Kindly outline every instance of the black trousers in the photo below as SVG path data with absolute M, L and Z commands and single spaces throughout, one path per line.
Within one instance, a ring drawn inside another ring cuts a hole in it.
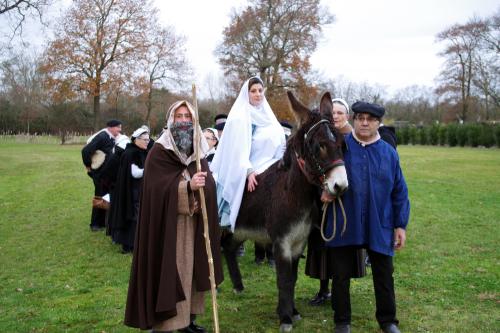
M 367 250 L 371 263 L 376 302 L 376 319 L 381 327 L 391 323 L 399 324 L 396 318 L 396 309 L 393 274 L 393 257 L 375 252 L 368 249 Z M 354 263 L 351 259 L 354 254 L 358 249 L 357 247 L 340 247 L 336 248 L 332 248 L 334 256 L 332 256 L 333 266 L 332 301 L 332 308 L 334 312 L 334 322 L 337 324 L 350 324 L 351 320 L 351 308 L 349 288 L 350 288 L 350 279 L 355 268 Z
M 254 251 L 255 255 L 255 259 L 260 259 L 264 260 L 267 256 L 268 261 L 274 259 L 272 249 L 272 244 L 269 244 L 265 246 L 258 244 L 260 243 L 254 242 L 255 247 Z
M 105 227 L 106 210 L 96 208 L 92 208 L 91 220 L 90 227 Z M 109 192 L 109 187 L 100 177 L 96 175 L 91 175 L 94 183 L 94 196 L 103 196 Z

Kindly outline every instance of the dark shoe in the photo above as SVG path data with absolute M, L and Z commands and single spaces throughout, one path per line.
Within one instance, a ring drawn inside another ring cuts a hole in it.
M 255 258 L 255 263 L 260 266 L 261 265 L 263 264 L 264 260 L 264 258 Z
M 97 232 L 102 230 L 106 228 L 104 227 L 91 225 L 90 228 L 92 232 Z
M 319 306 L 323 304 L 331 298 L 331 293 L 325 293 L 319 292 L 309 301 L 309 305 L 314 306 Z
M 191 322 L 189 326 L 183 329 L 179 330 L 178 331 L 178 332 L 187 333 L 205 333 L 207 332 L 204 327 L 197 325 L 193 322 Z
M 393 323 L 387 325 L 381 328 L 384 333 L 401 333 L 397 325 Z
M 334 333 L 349 333 L 351 332 L 350 325 L 351 324 L 337 324 L 334 329 Z
M 122 245 L 121 253 L 124 254 L 128 254 L 133 253 L 133 247 L 128 246 L 124 245 Z

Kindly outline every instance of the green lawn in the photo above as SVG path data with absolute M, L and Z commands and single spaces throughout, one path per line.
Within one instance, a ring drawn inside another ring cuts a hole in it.
M 2 142 L 0 148 L 0 332 L 133 332 L 122 324 L 131 257 L 120 252 L 103 233 L 91 233 L 88 228 L 92 185 L 81 164 L 80 146 L 10 143 Z M 500 239 L 500 149 L 481 149 L 401 146 L 399 150 L 410 193 L 412 208 L 407 248 L 395 256 L 395 272 L 398 315 L 402 332 L 500 332 L 500 259 L 498 247 Z M 247 290 L 241 295 L 233 295 L 228 275 L 218 296 L 221 332 L 277 332 L 275 273 L 267 266 L 256 266 L 253 262 L 253 245 L 247 241 L 245 256 L 240 260 Z M 296 324 L 294 332 L 333 332 L 332 312 L 329 304 L 319 308 L 308 307 L 307 302 L 318 289 L 318 281 L 305 277 L 303 260 L 297 288 L 297 306 L 304 319 Z M 374 314 L 374 300 L 371 276 L 352 282 L 353 332 L 378 332 Z M 197 321 L 212 330 L 210 300 L 208 296 L 206 314 Z

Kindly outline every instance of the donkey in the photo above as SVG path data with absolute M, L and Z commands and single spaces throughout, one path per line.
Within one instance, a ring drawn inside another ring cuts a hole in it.
M 294 292 L 297 276 L 299 258 L 304 250 L 313 220 L 319 214 L 315 201 L 319 195 L 320 189 L 331 195 L 339 195 L 346 190 L 348 185 L 346 172 L 343 161 L 343 136 L 335 131 L 331 119 L 332 102 L 329 92 L 322 95 L 319 111 L 311 111 L 299 102 L 291 92 L 287 92 L 291 107 L 295 114 L 299 124 L 298 131 L 289 138 L 283 158 L 257 177 L 258 185 L 253 193 L 245 191 L 236 222 L 234 233 L 224 236 L 222 244 L 231 279 L 235 292 L 240 292 L 244 289 L 236 255 L 237 249 L 245 239 L 250 239 L 266 245 L 272 243 L 276 264 L 277 282 L 279 298 L 277 310 L 280 321 L 280 332 L 292 332 L 293 321 L 301 318 L 294 304 Z

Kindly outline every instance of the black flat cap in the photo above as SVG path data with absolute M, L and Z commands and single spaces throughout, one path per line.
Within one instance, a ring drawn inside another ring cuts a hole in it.
M 226 120 L 228 116 L 225 114 L 220 113 L 215 116 L 214 121 L 216 124 L 221 122 L 225 121 L 225 118 Z M 219 120 L 221 121 L 218 121 Z
M 123 123 L 120 120 L 112 119 L 110 120 L 106 123 L 107 128 L 108 127 L 115 127 L 120 125 Z
M 384 116 L 385 112 L 385 108 L 377 104 L 369 103 L 362 101 L 357 101 L 352 105 L 351 110 L 355 113 L 367 113 L 372 115 L 378 118 L 382 118 Z
M 218 130 L 223 130 L 225 126 L 226 123 L 224 122 L 217 124 L 213 127 Z

